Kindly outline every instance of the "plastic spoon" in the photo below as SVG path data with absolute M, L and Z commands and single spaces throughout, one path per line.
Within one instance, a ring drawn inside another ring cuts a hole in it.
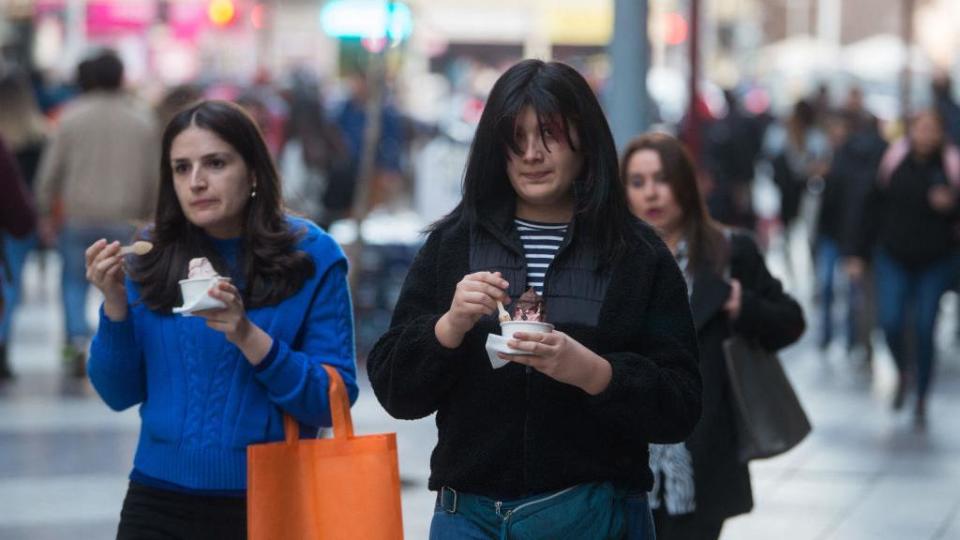
M 511 317 L 505 308 L 501 301 L 498 300 L 497 302 L 499 314 L 499 322 L 508 322 L 512 320 Z
M 153 247 L 153 243 L 146 241 L 136 241 L 131 245 L 125 246 L 121 248 L 119 254 L 122 256 L 133 254 L 140 256 L 145 254 L 151 251 Z

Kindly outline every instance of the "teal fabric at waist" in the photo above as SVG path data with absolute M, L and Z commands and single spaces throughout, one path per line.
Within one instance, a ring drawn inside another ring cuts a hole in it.
M 618 539 L 622 537 L 625 523 L 624 500 L 627 493 L 624 489 L 615 488 L 611 483 L 589 483 L 520 499 L 501 501 L 482 496 L 459 492 L 447 487 L 442 488 L 438 496 L 439 506 L 447 513 L 459 513 L 480 527 L 492 538 L 503 540 L 563 539 L 592 540 Z

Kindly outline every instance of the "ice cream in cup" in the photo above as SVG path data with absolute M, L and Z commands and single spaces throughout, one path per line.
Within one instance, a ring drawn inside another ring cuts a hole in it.
M 216 271 L 208 259 L 201 257 L 192 259 L 189 261 L 188 278 L 178 282 L 180 286 L 184 307 L 201 304 L 201 300 L 207 295 L 208 291 L 214 287 L 220 280 L 228 280 L 231 278 L 220 276 Z M 222 308 L 222 302 L 216 301 L 217 304 Z M 208 301 L 203 304 L 209 304 Z
M 517 332 L 530 332 L 551 333 L 555 327 L 545 321 L 546 312 L 544 299 L 533 288 L 529 288 L 514 304 L 512 320 L 501 322 L 501 336 L 510 339 Z

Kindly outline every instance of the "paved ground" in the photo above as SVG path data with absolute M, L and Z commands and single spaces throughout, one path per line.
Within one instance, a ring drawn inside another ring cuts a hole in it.
M 955 299 L 945 301 L 948 316 L 941 334 L 941 369 L 930 412 L 930 425 L 925 433 L 912 429 L 909 413 L 893 414 L 888 405 L 893 370 L 881 346 L 871 372 L 855 368 L 839 348 L 822 354 L 811 345 L 812 332 L 782 356 L 814 423 L 814 432 L 802 445 L 787 455 L 752 465 L 757 504 L 753 513 L 729 521 L 723 539 L 868 539 L 927 540 L 960 538 L 960 361 L 950 339 Z M 18 314 L 11 353 L 18 380 L 0 387 L 0 539 L 24 538 L 33 540 L 113 537 L 137 436 L 138 418 L 135 410 L 115 414 L 102 404 L 86 383 L 62 379 L 58 363 L 61 319 L 53 301 L 54 279 L 40 275 L 34 263 L 28 271 L 26 303 Z M 410 422 L 393 421 L 379 407 L 367 388 L 352 413 L 359 433 L 395 431 L 399 437 L 406 538 L 425 538 L 434 500 L 425 487 L 429 454 L 435 440 L 433 419 Z M 799 279 L 794 289 L 807 298 L 810 284 Z M 56 271 L 55 260 L 47 268 Z

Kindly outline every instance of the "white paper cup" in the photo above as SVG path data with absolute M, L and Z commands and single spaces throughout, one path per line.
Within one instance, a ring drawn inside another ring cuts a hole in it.
M 521 321 L 515 321 L 501 322 L 501 336 L 512 339 L 515 332 L 532 332 L 549 333 L 553 331 L 554 327 L 552 324 L 543 322 L 529 321 L 519 320 Z
M 220 276 L 196 278 L 180 280 L 179 283 L 183 300 L 185 306 L 192 304 L 199 298 L 204 295 L 218 282 L 222 280 L 229 281 L 231 278 Z

